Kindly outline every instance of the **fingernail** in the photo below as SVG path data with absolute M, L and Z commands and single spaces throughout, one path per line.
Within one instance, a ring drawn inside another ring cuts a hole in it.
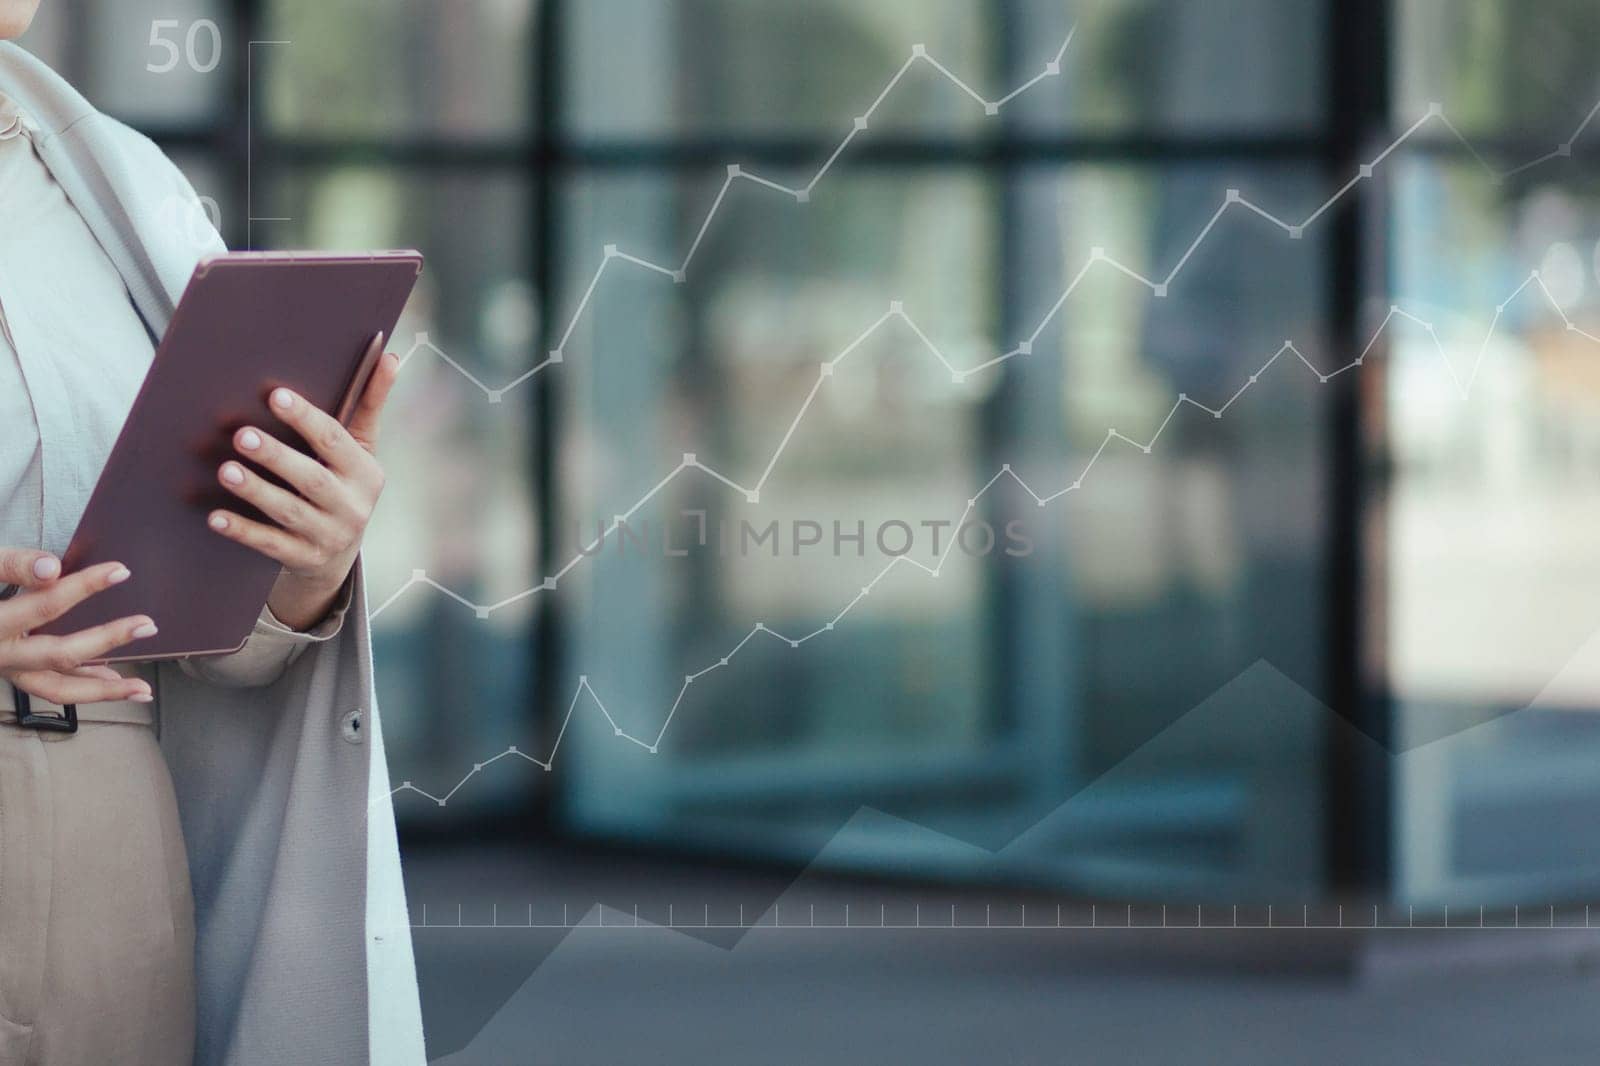
M 258 433 L 253 430 L 246 429 L 240 436 L 239 444 L 242 450 L 252 451 L 258 449 L 261 445 L 261 439 Z
M 131 571 L 125 567 L 120 567 L 108 575 L 106 580 L 108 585 L 114 585 L 119 584 L 127 580 L 131 577 Z
M 287 389 L 279 388 L 273 391 L 271 398 L 272 405 L 282 410 L 288 411 L 292 406 L 294 401 L 293 394 Z
M 158 627 L 152 622 L 146 622 L 133 630 L 131 636 L 136 639 L 145 639 L 155 636 L 158 632 Z
M 222 472 L 222 478 L 224 482 L 233 485 L 240 485 L 245 481 L 242 469 L 235 464 L 230 464 L 223 465 Z
M 153 695 L 148 692 L 139 692 L 130 696 L 129 701 L 137 703 L 149 703 L 153 701 Z
M 51 556 L 41 556 L 32 565 L 32 571 L 35 577 L 41 580 L 50 580 L 59 575 L 61 567 L 59 561 Z
M 226 529 L 228 525 L 228 520 L 223 515 L 213 515 L 209 520 L 209 524 L 212 529 L 220 531 Z

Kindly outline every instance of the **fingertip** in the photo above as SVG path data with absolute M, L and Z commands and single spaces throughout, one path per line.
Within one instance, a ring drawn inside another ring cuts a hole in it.
M 220 532 L 227 530 L 229 523 L 227 516 L 221 512 L 213 512 L 208 519 L 208 524 L 211 529 Z
M 146 689 L 134 692 L 128 696 L 129 702 L 142 703 L 148 703 L 153 702 L 153 694 Z
M 61 574 L 61 565 L 59 560 L 52 555 L 45 554 L 35 559 L 31 567 L 31 571 L 36 579 L 43 581 L 52 581 Z
M 272 406 L 281 411 L 289 411 L 294 405 L 295 399 L 292 390 L 280 387 L 273 390 L 270 400 Z

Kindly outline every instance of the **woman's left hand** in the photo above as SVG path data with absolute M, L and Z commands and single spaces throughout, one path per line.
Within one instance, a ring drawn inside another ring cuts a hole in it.
M 316 459 L 250 425 L 237 430 L 232 441 L 242 457 L 283 479 L 289 489 L 269 482 L 244 463 L 230 460 L 219 467 L 218 478 L 225 489 L 258 509 L 272 521 L 270 525 L 227 510 L 213 510 L 208 517 L 210 528 L 279 562 L 284 567 L 267 604 L 282 623 L 304 631 L 325 617 L 349 575 L 386 478 L 376 455 L 380 417 L 400 368 L 395 353 L 386 353 L 375 368 L 347 429 L 338 420 L 287 388 L 275 388 L 267 399 L 272 413 L 295 431 L 315 451 Z

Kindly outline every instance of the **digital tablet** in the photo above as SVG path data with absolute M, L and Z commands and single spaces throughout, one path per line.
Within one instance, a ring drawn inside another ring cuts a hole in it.
M 245 643 L 281 569 L 280 564 L 211 530 L 205 519 L 218 506 L 264 521 L 264 516 L 217 484 L 217 470 L 224 459 L 237 459 L 231 436 L 251 423 L 310 453 L 296 434 L 273 415 L 266 401 L 271 390 L 282 385 L 347 421 L 421 271 L 423 257 L 413 250 L 356 255 L 305 253 L 231 253 L 206 259 L 196 266 L 62 561 L 66 574 L 106 561 L 120 561 L 132 571 L 130 580 L 96 594 L 37 632 L 63 634 L 133 614 L 149 614 L 160 628 L 157 636 L 128 645 L 98 662 L 137 661 L 232 652 Z

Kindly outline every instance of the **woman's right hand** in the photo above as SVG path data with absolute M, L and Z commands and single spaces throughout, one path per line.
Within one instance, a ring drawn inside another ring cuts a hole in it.
M 17 585 L 19 593 L 0 603 L 0 676 L 31 695 L 62 705 L 128 700 L 147 703 L 153 698 L 149 684 L 140 679 L 124 677 L 110 667 L 82 665 L 132 641 L 154 636 L 157 630 L 151 618 L 138 614 L 62 636 L 29 635 L 31 631 L 58 617 L 91 596 L 126 580 L 131 572 L 115 561 L 97 565 L 61 579 L 61 563 L 50 554 L 34 550 L 0 548 L 0 585 Z

